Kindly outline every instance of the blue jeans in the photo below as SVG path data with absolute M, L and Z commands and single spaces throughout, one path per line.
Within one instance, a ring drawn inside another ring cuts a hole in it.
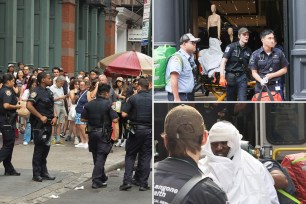
M 183 101 L 194 101 L 194 94 L 192 93 L 179 93 L 180 100 Z M 168 92 L 168 101 L 174 101 L 174 97 L 173 94 Z
M 31 139 L 31 125 L 27 119 L 25 134 L 24 135 L 23 141 L 29 143 Z
M 227 85 L 226 90 L 226 95 L 227 101 L 247 101 L 247 84 L 248 80 L 246 75 L 244 74 L 240 75 L 242 76 L 236 77 L 236 83 L 232 86 Z

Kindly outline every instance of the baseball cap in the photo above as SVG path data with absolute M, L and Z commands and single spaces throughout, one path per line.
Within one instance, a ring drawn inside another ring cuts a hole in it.
M 203 117 L 201 115 L 196 109 L 190 106 L 182 104 L 170 110 L 167 115 L 165 119 L 164 126 L 164 132 L 166 133 L 166 137 L 171 138 L 183 139 L 188 138 L 193 138 L 204 134 L 204 130 L 205 130 Z
M 238 35 L 242 34 L 246 32 L 250 33 L 250 32 L 247 28 L 243 27 L 238 30 Z
M 182 35 L 180 39 L 180 43 L 182 44 L 184 42 L 188 42 L 189 41 L 198 43 L 196 42 L 198 42 L 202 39 L 198 38 L 195 38 L 191 33 L 187 33 L 187 34 Z
M 14 64 L 8 64 L 8 69 L 10 67 L 14 67 Z
M 62 72 L 64 72 L 64 69 L 61 67 L 59 67 L 59 71 Z
M 119 81 L 124 82 L 124 79 L 121 77 L 117 77 L 116 81 Z

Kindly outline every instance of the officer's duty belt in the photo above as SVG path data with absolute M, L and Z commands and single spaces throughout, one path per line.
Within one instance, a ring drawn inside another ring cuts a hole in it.
M 240 72 L 228 72 L 226 73 L 231 73 L 235 75 L 237 77 L 241 76 L 246 73 L 242 72 L 244 71 Z
M 135 125 L 133 126 L 135 130 L 142 130 L 147 129 L 151 129 L 152 127 L 148 125 Z
M 273 85 L 278 84 L 276 82 L 278 81 L 270 81 L 266 84 L 269 85 Z
M 88 132 L 96 132 L 103 131 L 103 128 L 88 128 Z

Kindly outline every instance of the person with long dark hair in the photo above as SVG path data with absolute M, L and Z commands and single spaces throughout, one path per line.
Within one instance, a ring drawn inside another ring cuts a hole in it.
M 48 180 L 53 180 L 56 178 L 49 175 L 47 168 L 47 157 L 50 149 L 51 143 L 51 138 L 52 126 L 56 125 L 58 117 L 54 110 L 54 100 L 52 91 L 46 87 L 52 85 L 52 80 L 49 74 L 45 72 L 40 72 L 37 77 L 38 86 L 31 93 L 27 102 L 27 108 L 31 113 L 30 117 L 30 121 L 31 125 L 35 144 L 32 163 L 33 169 L 33 180 L 37 182 L 42 182 L 43 179 Z
M 15 82 L 13 75 L 7 73 L 3 75 L 2 82 L 3 86 L 0 90 L 0 130 L 3 136 L 3 145 L 0 151 L 0 162 L 4 162 L 3 163 L 5 170 L 5 175 L 9 176 L 20 176 L 20 174 L 16 171 L 11 162 L 14 145 L 15 140 L 16 136 L 16 123 L 17 115 L 16 110 L 21 108 L 21 104 L 18 104 L 18 100 L 17 95 L 13 89 Z
M 23 91 L 23 95 L 21 97 L 22 101 L 27 101 L 30 95 L 34 89 L 35 88 L 37 87 L 37 80 L 36 78 L 32 78 L 28 83 L 24 92 Z M 25 118 L 26 123 L 25 126 L 25 132 L 23 141 L 23 145 L 28 145 L 31 139 L 31 125 L 29 121 L 29 118 Z

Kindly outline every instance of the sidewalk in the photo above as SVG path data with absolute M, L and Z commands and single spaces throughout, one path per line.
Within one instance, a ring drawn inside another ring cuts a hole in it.
M 52 176 L 56 176 L 56 181 L 44 181 L 40 183 L 32 181 L 32 158 L 34 146 L 31 142 L 28 146 L 23 146 L 21 136 L 16 143 L 13 154 L 12 162 L 17 171 L 21 173 L 21 177 L 9 176 L 3 176 L 4 172 L 3 164 L 0 164 L 0 203 L 40 203 L 49 200 L 51 195 L 60 195 L 76 187 L 80 184 L 90 179 L 93 166 L 91 153 L 87 150 L 82 148 L 75 148 L 72 142 L 67 142 L 63 145 L 52 145 L 47 159 L 48 163 L 47 165 L 49 172 Z M 124 160 L 125 152 L 123 147 L 113 147 L 113 153 L 110 153 L 107 159 L 105 167 L 107 173 L 113 170 L 124 166 Z M 0 136 L 0 144 L 2 147 L 2 136 Z

